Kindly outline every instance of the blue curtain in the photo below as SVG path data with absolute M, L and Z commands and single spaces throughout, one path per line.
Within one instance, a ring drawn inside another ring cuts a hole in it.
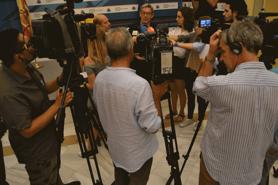
M 0 3 L 0 31 L 10 28 L 14 28 L 20 30 L 18 31 L 22 31 L 21 28 L 20 19 L 17 4 L 16 0 L 1 0 Z

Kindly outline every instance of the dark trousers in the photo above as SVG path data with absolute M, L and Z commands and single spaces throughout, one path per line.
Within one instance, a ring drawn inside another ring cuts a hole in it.
M 8 185 L 8 183 L 6 181 L 6 175 L 5 170 L 4 157 L 3 148 L 1 139 L 5 133 L 6 131 L 7 130 L 1 117 L 0 118 L 0 184 L 3 185 Z
M 195 95 L 192 90 L 194 82 L 198 75 L 196 72 L 188 68 L 185 68 L 185 86 L 187 94 L 188 100 L 188 119 L 192 119 L 195 107 Z M 198 119 L 199 121 L 203 120 L 205 116 L 205 112 L 208 104 L 205 100 L 198 96 L 197 95 L 198 109 Z
M 58 172 L 59 169 L 57 163 L 57 157 L 56 155 L 51 158 L 46 160 L 36 160 L 26 164 L 25 167 L 28 174 L 29 175 L 30 185 L 61 185 L 63 184 L 59 175 Z M 58 183 L 57 181 L 58 179 Z
M 1 138 L 0 136 L 0 184 L 3 185 L 8 185 L 8 183 L 6 181 L 6 176 L 5 169 L 4 158 L 2 145 Z
M 266 157 L 265 157 L 263 169 L 261 181 L 259 184 L 260 185 L 268 185 L 269 183 L 269 173 L 271 169 L 271 168 L 275 162 L 277 159 L 278 161 L 278 150 L 273 147 L 269 149 L 266 154 Z
M 200 166 L 199 181 L 199 185 L 221 185 L 211 177 L 207 170 L 203 160 L 203 159 L 201 154 L 200 161 Z
M 150 158 L 150 159 L 146 161 L 142 167 L 137 171 L 132 173 L 128 173 L 128 172 L 121 168 L 119 168 L 114 165 L 114 172 L 115 180 L 113 184 L 111 185 L 146 185 L 148 181 L 151 169 L 153 158 Z

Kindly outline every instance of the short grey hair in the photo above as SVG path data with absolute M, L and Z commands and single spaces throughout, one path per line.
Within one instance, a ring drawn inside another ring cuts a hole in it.
M 109 30 L 106 35 L 106 44 L 108 53 L 112 61 L 113 60 L 114 60 L 122 58 L 126 56 L 128 56 L 129 53 L 133 51 L 133 43 L 131 34 L 128 32 L 126 28 L 120 27 L 118 28 L 114 28 Z
M 258 25 L 255 24 L 253 20 L 247 19 L 245 19 L 241 21 L 235 21 L 231 26 L 228 31 L 224 32 L 221 37 L 225 43 L 231 42 L 235 42 L 239 43 L 244 47 L 250 52 L 254 53 L 258 53 L 263 43 L 263 34 L 261 30 Z
M 141 5 L 140 10 L 140 12 L 142 12 L 144 8 L 150 8 L 152 12 L 153 13 L 154 13 L 154 9 L 152 5 L 148 3 L 144 3 L 146 4 Z

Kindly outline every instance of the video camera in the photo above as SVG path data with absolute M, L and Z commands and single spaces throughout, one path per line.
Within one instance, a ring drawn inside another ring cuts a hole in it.
M 82 47 L 78 25 L 76 23 L 85 19 L 93 17 L 93 14 L 86 14 L 74 15 L 74 12 L 67 7 L 65 7 L 54 11 L 47 10 L 47 12 L 41 20 L 32 20 L 33 30 L 33 35 L 31 39 L 31 43 L 33 47 L 37 49 L 37 53 L 38 57 L 45 57 L 54 59 L 63 60 L 67 58 L 67 55 L 73 55 L 77 56 L 82 49 Z M 94 35 L 96 30 L 86 25 L 80 27 L 86 31 L 83 31 L 89 35 Z
M 261 29 L 263 33 L 264 39 L 262 49 L 261 47 L 262 54 L 260 57 L 260 61 L 262 61 L 264 62 L 267 69 L 271 69 L 273 64 L 275 63 L 275 59 L 277 59 L 278 57 L 278 19 L 273 19 L 275 20 L 270 21 L 266 19 L 267 17 L 278 16 L 278 14 L 276 11 L 275 13 L 269 12 L 261 12 L 257 18 L 255 18 L 256 25 L 257 23 Z
M 57 7 L 55 11 L 53 10 L 46 10 L 46 14 L 44 15 L 42 19 L 32 21 L 33 31 L 33 35 L 30 41 L 30 45 L 36 49 L 36 55 L 41 58 L 57 59 L 61 67 L 63 67 L 63 72 L 65 79 L 69 81 L 69 88 L 78 88 L 77 83 L 80 85 L 84 83 L 85 79 L 80 75 L 81 71 L 79 62 L 79 58 L 84 55 L 84 44 L 88 37 L 92 37 L 96 34 L 95 31 L 95 26 L 89 26 L 85 24 L 81 26 L 77 23 L 84 20 L 95 16 L 92 14 L 74 14 L 74 4 L 77 0 L 68 0 L 66 4 L 61 5 Z
M 163 82 L 172 78 L 173 72 L 173 47 L 169 41 L 167 37 L 168 35 L 168 25 L 161 24 L 157 26 L 156 32 L 147 33 L 142 33 L 137 36 L 137 43 L 142 46 L 145 50 L 144 54 L 145 56 L 146 61 L 151 63 L 152 70 L 151 71 L 151 75 L 150 75 L 152 80 L 155 84 L 159 84 Z
M 216 17 L 212 17 L 208 16 L 200 17 L 198 21 L 198 26 L 201 28 L 203 28 L 203 31 L 200 37 L 201 37 L 202 42 L 209 44 L 210 36 L 214 33 L 219 29 L 224 30 L 230 27 L 229 26 L 229 25 L 224 23 L 224 20 L 222 14 L 220 16 L 220 14 Z

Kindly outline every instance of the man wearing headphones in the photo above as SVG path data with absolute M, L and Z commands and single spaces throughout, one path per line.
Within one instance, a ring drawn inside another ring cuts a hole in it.
M 211 103 L 211 108 L 206 129 L 201 144 L 201 156 L 199 182 L 200 185 L 213 185 L 217 184 L 226 185 L 254 185 L 260 182 L 266 152 L 271 145 L 276 142 L 273 138 L 278 131 L 277 105 L 278 101 L 275 97 L 278 92 L 278 75 L 268 71 L 265 67 L 263 63 L 258 61 L 257 54 L 263 42 L 263 34 L 259 27 L 251 21 L 247 20 L 235 21 L 227 31 L 218 31 L 211 36 L 209 53 L 201 67 L 200 71 L 193 88 L 194 92 Z M 212 76 L 216 50 L 221 50 L 220 60 L 224 62 L 227 67 L 229 74 L 217 76 Z

